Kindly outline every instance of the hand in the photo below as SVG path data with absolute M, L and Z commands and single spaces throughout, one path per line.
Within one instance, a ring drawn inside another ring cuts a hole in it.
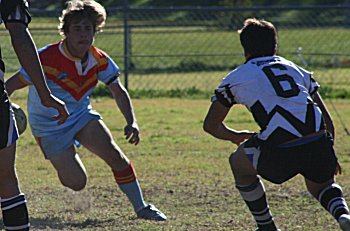
M 339 163 L 338 161 L 336 165 L 335 175 L 341 175 L 342 173 L 342 168 L 340 164 Z
M 66 107 L 64 102 L 54 96 L 50 94 L 50 97 L 45 97 L 44 101 L 43 98 L 41 103 L 45 106 L 55 108 L 58 112 L 59 114 L 56 116 L 54 116 L 54 119 L 59 121 L 58 122 L 57 125 L 60 125 L 64 123 L 67 119 L 69 115 L 69 113 Z
M 140 140 L 139 133 L 139 128 L 137 124 L 138 123 L 132 123 L 134 124 L 129 124 L 125 126 L 124 131 L 125 138 L 129 141 L 129 143 L 136 145 L 138 144 Z

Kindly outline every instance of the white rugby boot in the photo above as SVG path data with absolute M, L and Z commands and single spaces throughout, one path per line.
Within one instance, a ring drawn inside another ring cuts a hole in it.
M 340 216 L 338 220 L 339 225 L 342 230 L 343 231 L 350 231 L 350 215 L 348 214 L 344 214 Z

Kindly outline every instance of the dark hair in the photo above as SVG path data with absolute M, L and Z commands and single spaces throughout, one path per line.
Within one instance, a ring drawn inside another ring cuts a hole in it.
M 84 19 L 88 19 L 93 25 L 94 33 L 101 31 L 105 24 L 106 16 L 106 11 L 102 5 L 93 0 L 72 0 L 67 2 L 66 1 L 67 7 L 62 12 L 62 14 L 60 18 L 59 16 L 60 24 L 58 28 L 62 36 L 65 36 L 71 23 L 74 22 L 80 21 Z
M 240 35 L 240 42 L 243 47 L 245 52 L 251 54 L 249 55 L 253 57 L 268 56 L 275 55 L 277 48 L 277 33 L 276 29 L 273 24 L 269 22 L 262 19 L 249 18 L 245 20 L 243 24 L 243 28 L 238 31 Z

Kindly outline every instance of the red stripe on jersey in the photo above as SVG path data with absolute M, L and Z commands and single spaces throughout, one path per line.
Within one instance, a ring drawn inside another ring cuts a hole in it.
M 59 49 L 59 43 L 55 43 L 47 47 L 40 53 L 40 57 L 46 77 L 51 80 L 62 88 L 68 92 L 78 101 L 85 95 L 88 91 L 96 86 L 98 82 L 98 78 L 97 76 L 98 72 L 105 70 L 108 66 L 107 54 L 97 48 L 93 47 L 92 46 L 90 50 L 95 58 L 97 62 L 96 66 L 92 67 L 85 75 L 79 75 L 77 70 L 75 61 L 68 58 L 63 55 Z

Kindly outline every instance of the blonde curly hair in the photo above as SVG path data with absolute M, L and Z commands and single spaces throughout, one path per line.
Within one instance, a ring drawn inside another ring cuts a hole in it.
M 104 7 L 96 1 L 92 0 L 72 0 L 67 2 L 66 3 L 67 7 L 62 11 L 62 15 L 59 18 L 60 23 L 58 27 L 60 35 L 65 36 L 69 29 L 70 24 L 73 22 L 79 22 L 84 19 L 88 19 L 93 25 L 94 33 L 101 32 L 105 24 L 106 18 L 106 11 Z

